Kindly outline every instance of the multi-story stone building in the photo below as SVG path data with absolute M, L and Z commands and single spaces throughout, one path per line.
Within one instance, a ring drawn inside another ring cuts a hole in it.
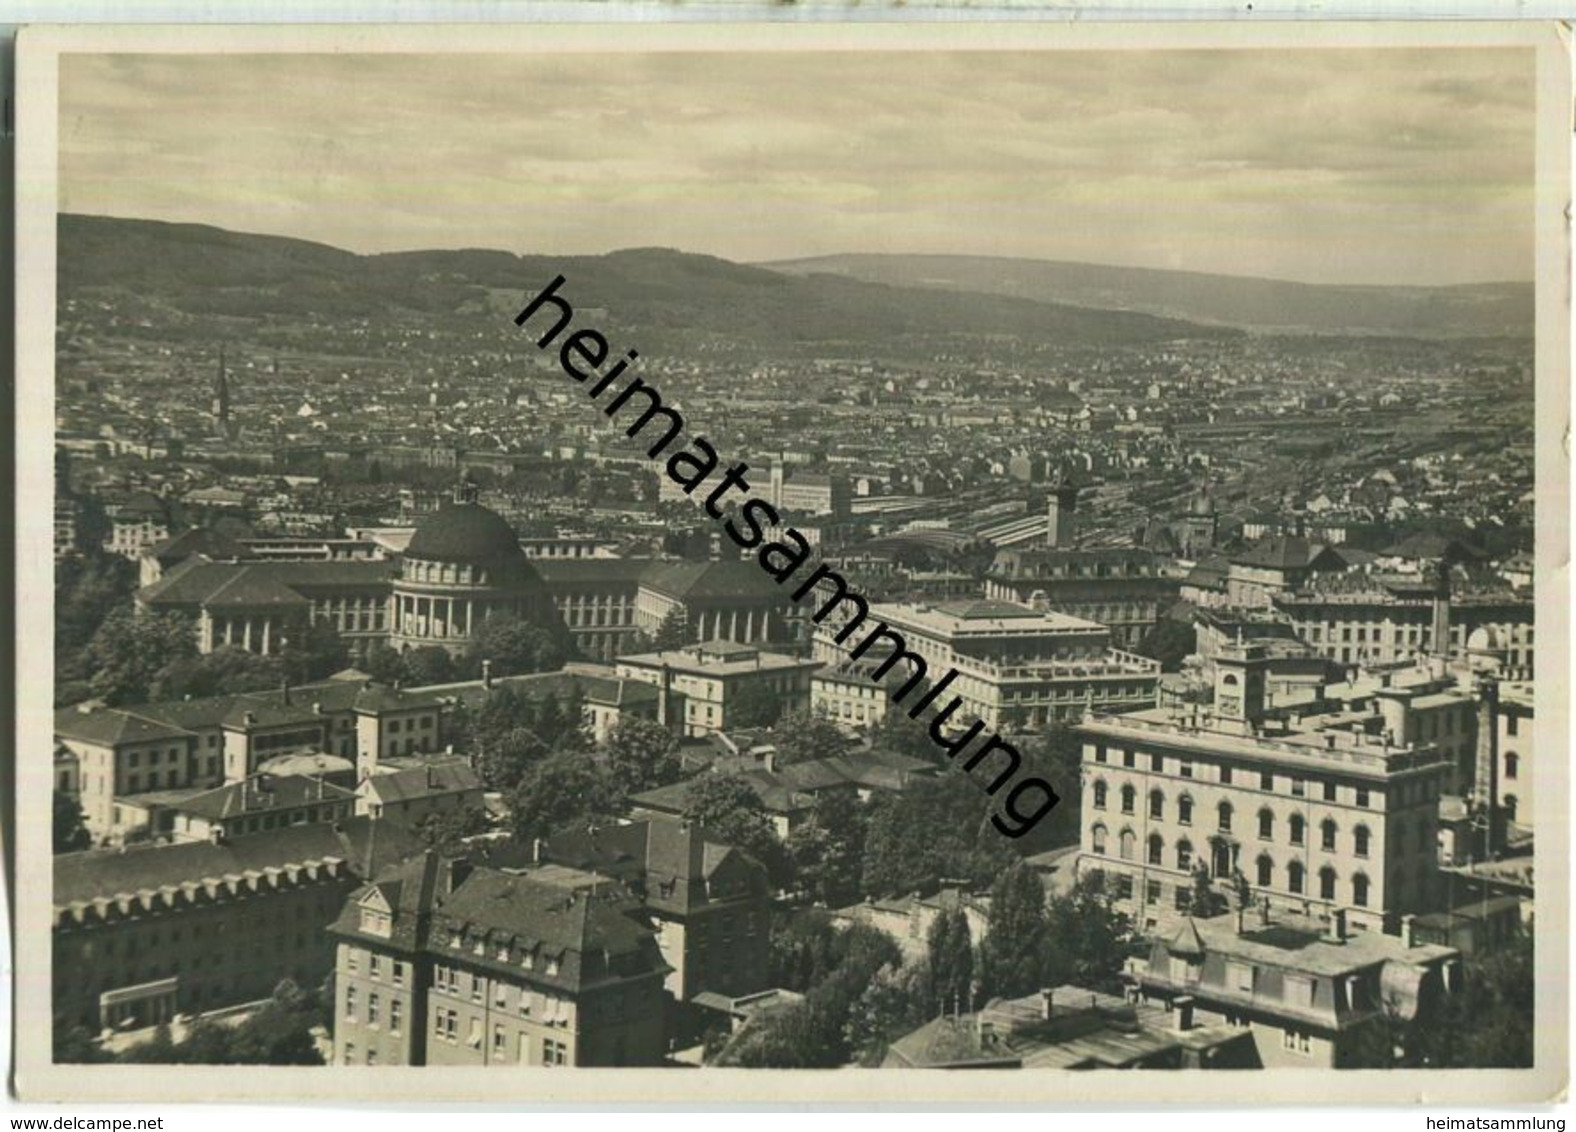
M 54 857 L 53 983 L 56 1020 L 100 1030 L 134 1029 L 266 998 L 284 977 L 306 986 L 317 986 L 333 968 L 333 950 L 324 933 L 362 877 L 401 860 L 420 846 L 402 827 L 350 818 L 338 822 L 288 825 L 240 837 L 64 854 Z
M 1013 602 L 1102 624 L 1110 630 L 1112 644 L 1124 648 L 1135 648 L 1158 623 L 1162 614 L 1177 597 L 1178 581 L 1165 575 L 1152 551 L 1134 548 L 1090 549 L 1049 549 L 1000 550 L 986 581 L 986 598 Z
M 1344 572 L 1348 564 L 1329 546 L 1298 536 L 1276 536 L 1260 540 L 1227 555 L 1225 591 L 1228 604 L 1244 608 L 1267 607 L 1275 597 L 1304 587 L 1316 575 Z
M 1110 647 L 1110 631 L 1094 622 L 1009 602 L 982 600 L 926 606 L 873 603 L 866 622 L 840 642 L 836 638 L 845 623 L 830 616 L 815 630 L 814 658 L 834 667 L 846 663 L 852 651 L 880 621 L 899 634 L 907 652 L 923 661 L 928 679 L 936 682 L 951 668 L 958 675 L 947 687 L 947 695 L 959 697 L 958 719 L 979 718 L 989 728 L 1031 730 L 1081 715 L 1088 707 L 1115 712 L 1154 707 L 1160 667 L 1157 661 Z M 889 673 L 906 681 L 911 664 L 894 664 Z M 883 638 L 864 655 L 880 660 L 885 654 L 872 651 L 881 644 L 896 647 Z
M 743 697 L 778 706 L 783 713 L 809 710 L 811 675 L 821 667 L 820 662 L 768 651 L 755 647 L 719 639 L 678 649 L 620 657 L 616 664 L 617 675 L 654 685 L 664 694 L 677 693 L 683 697 L 683 734 L 691 736 L 713 734 L 738 725 L 733 722 Z
M 363 540 L 236 540 L 198 528 L 152 545 L 141 557 L 143 587 L 136 596 L 139 609 L 186 614 L 193 619 L 200 653 L 227 646 L 266 655 L 280 652 L 286 639 L 310 625 L 331 624 L 357 658 L 384 644 L 399 649 L 437 645 L 457 655 L 467 650 L 487 616 L 516 616 L 560 635 L 585 658 L 608 663 L 676 621 L 690 641 L 717 639 L 785 645 L 803 640 L 804 612 L 753 563 L 737 559 L 705 562 L 564 555 L 533 558 L 527 551 L 536 540 L 519 538 L 504 519 L 462 491 L 409 532 L 365 531 Z
M 525 873 L 478 867 L 427 852 L 353 893 L 327 934 L 337 947 L 332 1060 L 339 1065 L 466 1065 L 486 1067 L 622 1066 L 659 1064 L 666 1053 L 663 982 L 669 970 L 639 902 L 615 880 L 557 866 Z
M 89 831 L 98 839 L 116 839 L 148 831 L 153 811 L 192 794 L 241 781 L 293 756 L 328 754 L 354 765 L 351 785 L 377 772 L 379 759 L 441 755 L 455 741 L 449 725 L 456 705 L 478 709 L 488 696 L 505 689 L 532 700 L 554 695 L 563 703 L 578 695 L 588 730 L 601 742 L 620 719 L 634 717 L 677 724 L 685 709 L 684 696 L 673 690 L 665 697 L 646 680 L 616 675 L 609 669 L 581 665 L 559 672 L 476 680 L 423 688 L 394 688 L 358 680 L 332 680 L 281 690 L 109 708 L 82 706 L 56 711 L 57 773 L 76 789 Z
M 706 990 L 738 998 L 770 987 L 768 953 L 771 892 L 764 866 L 736 847 L 730 846 L 681 820 L 654 818 L 587 832 L 555 836 L 542 845 L 541 860 L 614 877 L 635 892 L 657 925 L 659 946 L 670 969 L 664 986 L 676 1002 L 688 1002 Z
M 1479 629 L 1493 629 L 1505 652 L 1503 674 L 1508 680 L 1534 678 L 1534 604 L 1531 596 L 1508 591 L 1450 592 L 1431 580 L 1414 578 L 1302 588 L 1275 596 L 1273 607 L 1293 625 L 1299 637 L 1332 661 L 1346 665 L 1374 665 L 1411 661 L 1423 656 L 1464 653 L 1470 636 Z
M 1508 821 L 1528 829 L 1534 828 L 1536 808 L 1534 786 L 1535 777 L 1534 742 L 1534 685 L 1529 681 L 1503 683 L 1499 689 L 1495 724 L 1498 731 L 1497 756 L 1500 761 L 1499 783 L 1503 808 Z
M 1431 911 L 1440 897 L 1435 849 L 1438 803 L 1451 769 L 1436 744 L 1387 734 L 1377 714 L 1268 718 L 1264 711 L 1265 659 L 1260 649 L 1247 645 L 1218 657 L 1215 703 L 1091 718 L 1078 728 L 1083 739 L 1083 832 L 1079 869 L 1100 869 L 1113 879 L 1120 904 L 1146 929 L 1188 908 L 1196 869 L 1203 868 L 1221 887 L 1241 885 L 1276 908 L 1324 912 L 1348 911 L 1353 928 L 1377 931 L 1394 926 L 1405 913 Z
M 1283 914 L 1269 916 L 1262 907 L 1207 919 L 1186 919 L 1171 933 L 1154 937 L 1147 959 L 1130 960 L 1126 976 L 1145 1002 L 1164 1002 L 1174 1015 L 1193 1021 L 1239 1028 L 1252 1036 L 1259 1065 L 1266 1068 L 1389 1068 L 1393 1043 L 1404 1026 L 1425 1025 L 1437 1015 L 1445 995 L 1458 992 L 1462 975 L 1459 950 L 1414 942 L 1408 921 L 1405 938 L 1373 932 L 1349 932 L 1340 912 L 1323 924 Z

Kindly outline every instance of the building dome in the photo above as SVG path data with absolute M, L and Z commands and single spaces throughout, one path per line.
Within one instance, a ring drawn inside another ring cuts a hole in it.
M 404 551 L 400 574 L 393 580 L 390 643 L 398 649 L 436 645 L 461 653 L 487 619 L 498 616 L 515 617 L 542 628 L 557 629 L 561 624 L 544 581 L 521 549 L 516 533 L 504 518 L 470 499 L 457 499 L 420 523 Z
M 404 552 L 406 558 L 431 562 L 513 568 L 529 570 L 517 536 L 508 522 L 495 512 L 474 502 L 453 502 L 442 507 L 418 526 Z

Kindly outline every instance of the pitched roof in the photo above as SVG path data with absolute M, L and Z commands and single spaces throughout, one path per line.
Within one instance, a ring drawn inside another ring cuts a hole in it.
M 1233 563 L 1275 569 L 1302 569 L 1310 567 L 1321 557 L 1328 556 L 1340 564 L 1339 556 L 1327 546 L 1296 536 L 1275 535 L 1259 540 L 1230 558 Z
M 211 820 L 220 820 L 238 816 L 326 803 L 354 801 L 354 792 L 318 779 L 295 775 L 255 774 L 243 780 L 192 796 L 169 808 Z
M 484 786 L 477 774 L 464 761 L 454 760 L 428 762 L 425 766 L 372 775 L 362 783 L 362 788 L 384 805 L 452 793 L 481 792 Z
M 319 823 L 287 827 L 236 837 L 222 843 L 198 842 L 129 846 L 122 850 L 92 850 L 54 857 L 54 902 L 57 906 L 193 881 L 317 860 L 340 859 L 359 877 L 405 858 L 420 848 L 414 834 L 400 823 L 353 818 L 334 824 Z
M 62 738 L 110 747 L 139 742 L 184 739 L 191 737 L 191 732 L 148 717 L 137 710 L 100 708 L 85 712 L 74 706 L 56 710 L 54 722 L 54 733 Z
M 653 565 L 642 575 L 640 587 L 683 600 L 747 597 L 769 598 L 788 603 L 788 597 L 756 563 L 738 559 L 703 563 L 676 561 Z

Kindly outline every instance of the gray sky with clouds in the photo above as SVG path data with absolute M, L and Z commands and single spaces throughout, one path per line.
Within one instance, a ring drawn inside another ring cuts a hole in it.
M 1336 282 L 1429 284 L 1532 278 L 1533 53 L 1515 50 L 1322 50 L 1270 52 L 820 53 L 456 56 L 64 56 L 61 61 L 61 209 L 194 222 L 312 239 L 357 251 L 470 246 L 553 254 L 661 245 L 752 261 L 850 251 L 997 254 Z

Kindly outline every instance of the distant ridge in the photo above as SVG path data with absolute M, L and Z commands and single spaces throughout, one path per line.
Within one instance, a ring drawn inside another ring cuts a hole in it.
M 845 254 L 775 262 L 759 265 L 799 277 L 826 275 L 894 285 L 982 293 L 1107 310 L 1123 310 L 1262 332 L 1449 337 L 1531 337 L 1534 325 L 1533 284 L 1510 282 L 1429 287 L 1308 284 L 1281 280 L 1058 261 L 958 255 L 887 255 Z
M 58 218 L 58 287 L 62 298 L 113 290 L 153 326 L 183 325 L 190 332 L 214 322 L 456 316 L 492 320 L 514 312 L 520 300 L 564 274 L 564 294 L 582 311 L 596 310 L 598 324 L 648 349 L 705 346 L 825 353 L 848 350 L 877 354 L 931 354 L 962 338 L 1000 337 L 1028 344 L 1095 347 L 1234 336 L 1238 331 L 1139 312 L 858 280 L 831 274 L 804 277 L 707 256 L 656 248 L 629 249 L 598 256 L 537 256 L 479 249 L 419 251 L 361 255 L 298 239 L 239 233 L 203 225 L 66 214 Z

